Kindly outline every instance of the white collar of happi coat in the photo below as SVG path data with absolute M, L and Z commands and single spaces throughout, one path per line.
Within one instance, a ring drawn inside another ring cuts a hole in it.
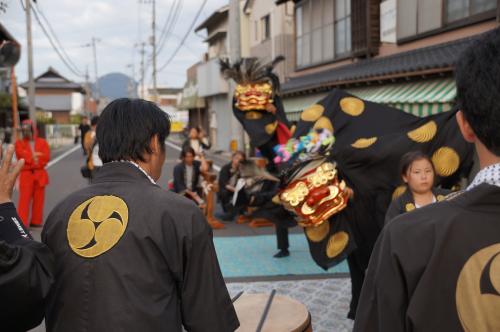
M 137 168 L 148 178 L 151 183 L 156 185 L 157 184 L 153 178 L 138 164 L 132 161 L 128 160 L 122 160 L 118 161 L 112 161 L 115 162 L 127 163 L 131 164 Z
M 478 172 L 473 181 L 468 187 L 467 190 L 469 190 L 483 183 L 485 183 L 496 186 L 500 187 L 500 163 L 497 163 L 484 168 Z

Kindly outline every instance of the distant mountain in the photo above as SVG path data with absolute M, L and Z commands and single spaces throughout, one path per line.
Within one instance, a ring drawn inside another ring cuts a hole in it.
M 130 77 L 124 74 L 120 73 L 110 73 L 100 77 L 98 81 L 99 85 L 100 96 L 108 98 L 111 101 L 118 98 L 129 97 L 134 98 L 138 98 L 137 89 L 138 84 Z M 95 84 L 93 87 L 94 94 L 95 92 Z

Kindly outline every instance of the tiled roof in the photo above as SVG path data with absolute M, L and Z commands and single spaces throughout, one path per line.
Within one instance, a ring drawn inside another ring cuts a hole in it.
M 292 78 L 281 86 L 283 93 L 288 94 L 297 93 L 306 90 L 312 90 L 324 88 L 347 83 L 354 83 L 378 79 L 382 80 L 394 77 L 403 77 L 434 70 L 438 71 L 441 69 L 445 71 L 453 67 L 459 56 L 473 41 L 476 37 L 471 37 L 462 39 L 383 57 L 360 60 L 355 63 L 323 71 L 294 78 Z

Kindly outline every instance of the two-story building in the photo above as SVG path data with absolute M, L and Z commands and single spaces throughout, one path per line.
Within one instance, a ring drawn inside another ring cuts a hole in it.
M 365 99 L 394 106 L 408 112 L 421 116 L 449 110 L 452 106 L 456 93 L 453 77 L 453 68 L 458 57 L 477 35 L 499 26 L 499 6 L 497 0 L 298 0 L 279 0 L 275 3 L 282 6 L 290 2 L 295 3 L 294 16 L 295 23 L 294 44 L 295 58 L 294 69 L 289 78 L 282 86 L 285 107 L 291 118 L 296 119 L 300 111 L 324 97 L 332 88 L 339 87 Z
M 275 72 L 281 81 L 285 81 L 295 69 L 294 50 L 293 44 L 294 40 L 294 6 L 292 2 L 287 3 L 282 6 L 277 6 L 265 0 L 246 0 L 244 6 L 244 13 L 248 19 L 247 23 L 249 31 L 249 55 L 260 59 L 264 62 L 267 62 L 282 54 L 286 59 L 275 68 Z

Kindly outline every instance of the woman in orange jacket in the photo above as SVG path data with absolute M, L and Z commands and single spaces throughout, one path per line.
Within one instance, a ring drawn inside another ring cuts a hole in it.
M 42 225 L 44 201 L 45 187 L 49 181 L 48 174 L 45 168 L 50 158 L 50 151 L 48 143 L 45 139 L 38 137 L 36 129 L 30 120 L 24 120 L 22 126 L 23 138 L 16 141 L 15 148 L 17 159 L 24 159 L 25 162 L 20 174 L 19 181 L 19 193 L 18 213 L 23 222 L 26 226 L 41 227 Z M 29 222 L 30 203 L 32 204 L 31 213 L 31 221 Z

